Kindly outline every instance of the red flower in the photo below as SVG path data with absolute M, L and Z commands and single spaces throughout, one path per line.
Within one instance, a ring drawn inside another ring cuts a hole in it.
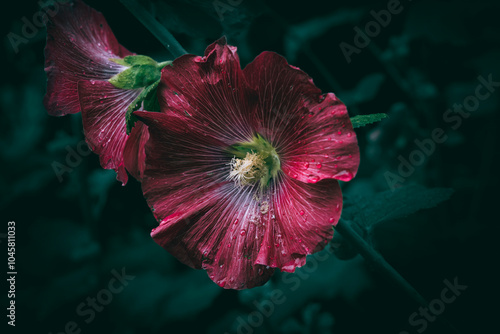
M 333 227 L 341 215 L 342 195 L 337 179 L 347 181 L 353 178 L 359 165 L 359 151 L 356 138 L 345 105 L 332 93 L 322 95 L 309 76 L 299 69 L 289 65 L 283 57 L 272 52 L 263 52 L 242 71 L 235 47 L 227 45 L 224 38 L 207 47 L 204 57 L 185 55 L 175 60 L 172 67 L 163 68 L 159 92 L 162 113 L 138 112 L 133 113 L 149 127 L 150 138 L 146 145 L 146 168 L 142 185 L 144 194 L 160 224 L 152 233 L 154 240 L 190 267 L 206 269 L 210 278 L 221 286 L 233 289 L 251 288 L 265 283 L 276 268 L 289 272 L 305 264 L 307 255 L 323 249 L 333 235 Z
M 130 67 L 122 62 L 124 57 L 136 55 L 119 44 L 102 14 L 96 11 L 80 1 L 76 1 L 60 5 L 58 13 L 47 22 L 47 44 L 45 50 L 45 69 L 48 79 L 44 104 L 49 114 L 55 116 L 60 116 L 82 112 L 83 124 L 86 140 L 92 150 L 99 155 L 102 168 L 113 169 L 117 172 L 117 179 L 125 185 L 128 179 L 124 164 L 123 152 L 126 148 L 131 159 L 127 160 L 127 170 L 137 178 L 142 178 L 143 163 L 131 153 L 141 149 L 137 146 L 141 141 L 134 141 L 126 146 L 127 138 L 125 116 L 127 109 L 137 98 L 145 87 L 130 89 L 120 89 L 108 81 Z M 147 137 L 147 129 L 141 124 L 132 130 L 131 136 L 135 138 Z

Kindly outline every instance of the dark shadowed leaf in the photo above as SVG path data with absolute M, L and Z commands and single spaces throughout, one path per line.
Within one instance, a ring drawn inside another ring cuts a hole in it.
M 387 114 L 381 113 L 376 114 L 364 115 L 359 115 L 351 118 L 351 123 L 352 121 L 353 128 L 357 128 L 377 122 L 383 119 L 388 117 Z
M 397 188 L 393 191 L 390 190 L 369 196 L 356 196 L 346 199 L 344 208 L 342 214 L 343 219 L 352 221 L 361 226 L 368 227 L 381 222 L 403 217 L 410 215 L 420 210 L 435 207 L 440 203 L 450 198 L 454 189 L 444 188 L 425 189 L 427 188 L 417 185 L 411 185 L 405 187 Z

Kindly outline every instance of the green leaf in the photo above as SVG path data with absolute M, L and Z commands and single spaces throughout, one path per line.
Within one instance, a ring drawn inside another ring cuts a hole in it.
M 388 115 L 384 113 L 380 113 L 376 114 L 362 115 L 358 115 L 356 116 L 351 118 L 351 122 L 353 126 L 353 128 L 357 128 L 380 121 L 383 119 L 388 117 Z
M 344 208 L 342 214 L 343 219 L 352 221 L 363 227 L 367 228 L 381 222 L 392 220 L 410 215 L 420 210 L 434 207 L 444 201 L 449 199 L 453 192 L 453 189 L 445 188 L 441 188 L 427 189 L 424 187 L 416 185 L 412 185 L 403 187 L 369 196 L 358 196 L 345 199 Z
M 133 114 L 133 112 L 139 109 L 144 101 L 144 109 L 148 111 L 159 111 L 159 107 L 157 97 L 156 98 L 157 87 L 161 79 L 158 79 L 157 81 L 150 85 L 146 87 L 128 108 L 126 114 L 127 133 L 128 135 L 134 126 L 137 119 Z

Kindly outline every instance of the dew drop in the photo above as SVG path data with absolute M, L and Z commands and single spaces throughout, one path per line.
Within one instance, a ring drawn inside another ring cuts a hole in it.
M 246 234 L 246 230 L 244 229 L 243 228 L 240 232 L 240 235 L 243 236 Z
M 353 135 L 351 133 L 347 133 L 347 137 L 351 137 Z
M 310 183 L 317 183 L 319 181 L 319 177 L 314 175 L 313 175 L 309 176 L 309 177 L 307 181 Z
M 332 223 L 334 223 L 335 220 L 332 216 L 330 219 L 329 217 L 329 222 Z
M 301 214 L 299 215 L 303 215 L 306 213 L 302 210 L 301 209 L 299 213 Z
M 321 169 L 322 165 L 319 163 L 316 165 L 317 169 Z
M 305 164 L 304 162 L 304 167 L 305 169 L 309 168 L 309 164 L 307 161 Z
M 337 204 L 336 207 L 335 211 L 336 209 L 336 212 L 338 212 L 340 211 L 340 204 Z
M 343 134 L 342 133 L 340 130 L 336 133 L 339 135 Z
M 352 172 L 348 171 L 343 171 L 339 173 L 336 176 L 337 179 L 343 181 L 350 181 L 353 177 L 353 176 Z
M 240 221 L 237 219 L 235 219 L 234 224 L 235 225 Z

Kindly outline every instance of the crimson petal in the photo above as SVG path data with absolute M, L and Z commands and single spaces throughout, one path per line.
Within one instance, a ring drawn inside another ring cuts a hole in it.
M 162 110 L 169 110 L 179 114 L 192 116 L 192 125 L 218 136 L 221 140 L 231 144 L 237 141 L 245 141 L 253 136 L 250 120 L 250 116 L 256 107 L 257 98 L 255 92 L 247 87 L 235 48 L 226 44 L 224 37 L 209 46 L 205 52 L 205 56 L 185 55 L 174 60 L 172 66 L 166 66 L 162 71 L 162 76 L 158 94 Z
M 300 130 L 287 144 L 286 153 L 281 156 L 283 171 L 290 176 L 304 182 L 315 183 L 323 179 L 333 178 L 344 181 L 349 181 L 356 175 L 360 160 L 360 154 L 356 136 L 345 106 L 332 92 L 323 96 L 324 100 L 319 103 L 309 105 L 309 113 L 300 124 Z
M 149 134 L 148 127 L 141 122 L 136 122 L 126 142 L 123 154 L 125 168 L 131 175 L 139 181 L 143 181 L 142 180 L 144 174 L 145 166 L 145 145 L 149 138 Z
M 134 101 L 140 93 L 142 89 L 130 90 L 122 90 L 115 87 L 110 83 L 106 81 L 79 81 L 78 88 L 82 112 L 83 127 L 87 143 L 92 150 L 100 156 L 100 162 L 102 167 L 106 169 L 114 169 L 117 173 L 117 180 L 121 181 L 124 186 L 127 182 L 128 178 L 125 168 L 123 154 L 128 136 L 126 132 L 126 127 L 125 116 L 127 109 Z M 135 134 L 133 138 L 138 138 Z
M 47 42 L 45 50 L 45 70 L 47 74 L 47 92 L 44 98 L 44 104 L 49 114 L 55 116 L 59 116 L 80 112 L 78 97 L 77 85 L 79 80 L 107 80 L 124 69 L 125 67 L 109 60 L 112 58 L 122 58 L 133 54 L 119 44 L 102 14 L 78 0 L 64 4 L 59 2 L 59 10 L 54 17 L 48 16 L 47 29 Z
M 359 151 L 356 135 L 352 127 L 345 105 L 332 93 L 320 95 L 320 91 L 313 83 L 310 77 L 299 69 L 288 64 L 285 58 L 273 52 L 263 52 L 243 70 L 250 85 L 258 91 L 259 98 L 258 127 L 256 131 L 265 137 L 276 148 L 282 163 L 282 170 L 291 177 L 303 182 L 315 183 L 323 179 L 333 178 L 344 181 L 348 181 L 354 177 L 359 165 Z

